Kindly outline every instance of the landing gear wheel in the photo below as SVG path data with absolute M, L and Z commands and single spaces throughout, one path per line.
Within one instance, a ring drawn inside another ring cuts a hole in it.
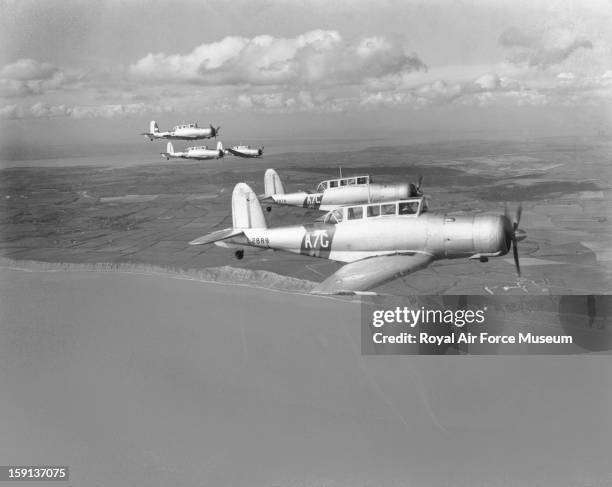
M 235 257 L 239 260 L 243 259 L 244 255 L 244 250 L 238 250 L 236 251 L 235 252 Z
M 269 212 L 271 212 L 272 209 L 269 205 L 267 208 L 266 206 L 266 211 Z

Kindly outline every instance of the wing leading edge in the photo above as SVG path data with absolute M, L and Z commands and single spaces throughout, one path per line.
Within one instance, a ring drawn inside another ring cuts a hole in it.
M 226 151 L 227 151 L 233 155 L 239 157 L 248 158 L 254 156 L 250 156 L 235 150 L 232 148 L 227 148 Z
M 351 294 L 366 291 L 384 283 L 427 267 L 434 260 L 432 255 L 425 253 L 413 253 L 409 254 L 398 254 L 368 258 L 347 264 L 322 282 L 310 292 L 316 294 Z

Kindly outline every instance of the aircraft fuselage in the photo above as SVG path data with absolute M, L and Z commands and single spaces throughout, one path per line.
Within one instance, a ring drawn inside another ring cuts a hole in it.
M 346 186 L 333 188 L 329 188 L 321 192 L 316 193 L 298 192 L 274 195 L 270 196 L 275 204 L 301 207 L 311 209 L 316 209 L 325 211 L 333 209 L 341 205 L 369 202 L 373 203 L 398 200 L 410 197 L 410 189 L 408 184 L 383 184 L 369 183 L 369 184 Z
M 507 237 L 509 221 L 503 216 L 486 215 L 468 216 L 452 216 L 440 214 L 425 213 L 420 215 L 386 216 L 343 222 L 336 224 L 315 222 L 308 224 L 274 228 L 246 228 L 243 235 L 215 243 L 221 247 L 247 246 L 284 251 L 343 262 L 351 262 L 374 256 L 398 254 L 425 253 L 436 259 L 472 258 L 505 255 L 511 247 Z
M 149 134 L 150 140 L 157 139 L 187 140 L 195 140 L 211 138 L 215 136 L 211 128 L 198 128 L 196 129 L 182 129 L 174 131 L 153 133 Z

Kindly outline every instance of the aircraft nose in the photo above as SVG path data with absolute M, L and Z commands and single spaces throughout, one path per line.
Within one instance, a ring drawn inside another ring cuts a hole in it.
M 515 238 L 517 241 L 521 241 L 523 240 L 527 237 L 527 233 L 523 230 L 522 229 L 518 229 L 514 231 Z
M 482 253 L 494 253 L 500 251 L 505 255 L 510 249 L 510 240 L 507 238 L 508 232 L 512 228 L 506 218 L 502 216 L 482 215 L 476 217 L 474 221 L 475 225 L 474 237 L 475 251 Z

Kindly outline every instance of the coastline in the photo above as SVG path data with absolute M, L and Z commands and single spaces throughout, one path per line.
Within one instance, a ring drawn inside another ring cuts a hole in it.
M 112 263 L 106 262 L 90 263 L 49 262 L 30 260 L 18 260 L 0 257 L 0 269 L 17 270 L 28 272 L 84 272 L 117 273 L 148 275 L 157 275 L 177 279 L 224 285 L 243 286 L 293 294 L 310 294 L 310 290 L 314 288 L 317 283 L 310 281 L 298 279 L 263 270 L 257 270 L 243 269 L 227 266 L 197 269 L 183 269 L 135 263 Z

